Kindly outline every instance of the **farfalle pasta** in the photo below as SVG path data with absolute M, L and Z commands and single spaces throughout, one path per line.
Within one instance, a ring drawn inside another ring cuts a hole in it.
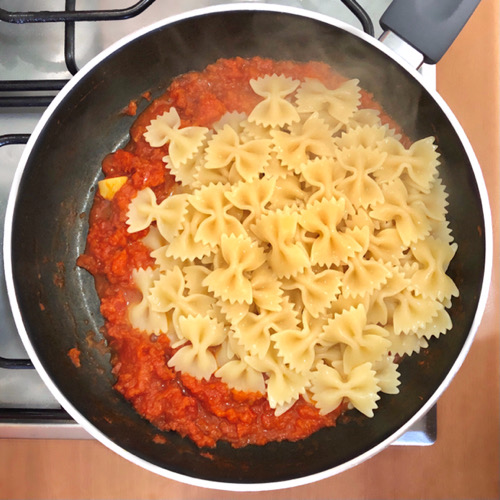
M 343 124 L 347 124 L 359 108 L 360 100 L 360 96 L 359 81 L 355 79 L 349 80 L 338 87 L 334 89 L 328 89 L 324 84 L 317 80 L 313 79 L 306 79 L 297 92 L 297 107 L 300 113 L 324 113 L 327 117 L 328 121 L 336 120 L 335 128 L 337 129 Z
M 435 317 L 443 300 L 456 296 L 458 290 L 446 272 L 456 246 L 431 238 L 429 217 L 424 210 L 426 196 L 436 177 L 437 153 L 431 137 L 418 141 L 407 149 L 381 125 L 352 126 L 340 133 L 318 114 L 324 112 L 345 125 L 360 106 L 357 82 L 352 81 L 335 90 L 327 90 L 321 82 L 310 79 L 300 82 L 275 74 L 250 81 L 251 89 L 264 98 L 250 113 L 248 121 L 269 128 L 258 128 L 258 138 L 238 135 L 246 123 L 226 123 L 208 143 L 198 170 L 235 169 L 233 176 L 229 170 L 225 182 L 210 183 L 192 191 L 167 198 L 173 206 L 182 206 L 185 199 L 202 217 L 193 239 L 209 246 L 218 259 L 206 265 L 202 283 L 214 299 L 240 305 L 244 315 L 224 313 L 219 327 L 231 330 L 243 351 L 233 362 L 232 374 L 222 365 L 217 368 L 231 386 L 242 386 L 235 378 L 235 365 L 244 377 L 247 365 L 265 375 L 268 403 L 279 412 L 292 404 L 311 387 L 311 396 L 322 412 L 334 410 L 338 406 L 327 406 L 320 391 L 314 345 L 341 346 L 342 363 L 329 367 L 348 379 L 357 366 L 356 380 L 368 373 L 374 380 L 365 382 L 372 388 L 377 382 L 372 365 L 391 356 L 391 342 L 385 325 L 392 324 L 391 335 L 414 335 Z M 268 280 L 279 284 L 282 294 L 271 301 L 273 311 L 267 310 L 265 301 L 253 298 L 252 273 L 265 265 Z M 322 321 L 321 333 L 313 340 L 302 325 L 277 324 L 276 319 L 283 311 L 284 296 L 293 306 L 290 317 L 301 318 L 304 312 Z M 331 307 L 341 293 L 346 298 L 369 297 L 376 312 L 362 304 L 333 313 Z M 371 414 L 381 389 L 362 397 L 358 386 L 356 396 L 348 401 L 365 414 Z M 289 170 L 286 177 L 263 176 L 271 151 L 276 151 L 276 161 Z M 409 279 L 399 278 L 398 266 L 407 253 L 418 268 Z M 134 208 L 145 197 L 139 191 L 138 198 L 131 201 L 129 228 L 144 229 L 144 224 L 137 226 Z M 184 362 L 173 366 L 196 376 L 200 369 Z M 398 289 L 391 297 L 393 308 L 386 306 L 390 291 L 383 288 L 389 279 Z M 155 125 L 153 120 L 145 137 L 155 147 Z M 438 217 L 443 215 L 444 193 L 441 189 L 441 208 Z M 377 319 L 377 324 L 367 323 L 369 317 Z M 217 318 L 215 313 L 207 310 L 208 317 Z M 163 221 L 160 208 L 156 220 Z M 180 306 L 187 299 L 178 298 Z
M 266 259 L 263 249 L 254 241 L 249 237 L 222 234 L 220 245 L 220 250 L 223 263 L 216 268 L 210 271 L 202 283 L 217 297 L 225 301 L 252 304 L 253 300 L 252 282 L 249 277 L 252 271 L 262 266 Z
M 172 107 L 169 111 L 164 113 L 151 122 L 145 134 L 147 141 L 154 147 L 160 147 L 167 143 L 169 144 L 169 158 L 175 168 L 179 168 L 180 165 L 184 164 L 194 157 L 198 149 L 202 144 L 206 136 L 208 129 L 204 127 L 185 127 L 180 130 L 181 121 L 176 109 Z
M 283 75 L 265 75 L 264 77 L 254 80 L 250 80 L 250 84 L 255 93 L 265 98 L 255 106 L 248 118 L 249 122 L 253 122 L 259 125 L 274 127 L 282 127 L 301 120 L 297 108 L 285 98 L 296 90 L 300 83 L 299 81 L 288 78 Z
M 175 98 L 184 86 L 195 85 L 195 78 L 175 81 L 159 115 L 151 115 L 140 139 L 154 162 L 163 164 L 164 179 L 172 178 L 177 183 L 166 191 L 163 183 L 122 188 L 117 192 L 126 239 L 143 257 L 129 258 L 130 285 L 123 297 L 121 327 L 142 347 L 148 362 L 172 399 L 207 416 L 199 426 L 157 392 L 152 395 L 141 385 L 132 390 L 130 379 L 119 378 L 118 387 L 145 416 L 164 429 L 174 429 L 194 439 L 200 446 L 213 446 L 219 438 L 228 440 L 235 446 L 285 439 L 300 439 L 322 427 L 334 424 L 338 415 L 350 407 L 372 418 L 383 393 L 396 396 L 400 385 L 398 368 L 401 358 L 427 348 L 430 342 L 453 327 L 447 311 L 459 290 L 446 272 L 457 248 L 446 220 L 447 192 L 439 176 L 439 155 L 432 136 L 410 142 L 374 101 L 372 108 L 359 80 L 342 78 L 320 63 L 271 62 L 257 58 L 249 60 L 237 59 L 218 62 L 198 79 L 211 79 L 216 69 L 223 75 L 234 67 L 240 87 L 227 83 L 236 95 L 231 102 L 218 94 L 226 110 L 184 109 L 189 101 Z M 147 403 L 155 395 L 168 410 L 153 415 Z M 211 390 L 217 410 L 208 410 L 202 392 Z M 265 414 L 266 432 L 250 428 Z M 131 372 L 139 370 L 125 362 Z

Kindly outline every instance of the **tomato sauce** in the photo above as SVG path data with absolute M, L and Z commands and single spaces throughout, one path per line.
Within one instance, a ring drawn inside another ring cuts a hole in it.
M 80 368 L 81 364 L 80 358 L 81 352 L 78 348 L 73 348 L 68 351 L 68 355 L 75 367 Z
M 251 444 L 262 445 L 271 441 L 303 439 L 321 428 L 334 425 L 339 414 L 345 409 L 342 405 L 330 414 L 322 416 L 316 408 L 302 399 L 281 416 L 276 416 L 262 394 L 237 392 L 213 376 L 209 381 L 199 380 L 168 368 L 167 362 L 174 352 L 166 335 L 148 335 L 131 327 L 127 314 L 129 304 L 139 301 L 141 297 L 132 280 L 132 270 L 155 265 L 149 249 L 141 242 L 148 230 L 129 234 L 126 225 L 128 206 L 139 190 L 150 186 L 160 202 L 175 189 L 175 182 L 162 161 L 169 147 L 151 148 L 142 136 L 152 119 L 173 107 L 177 109 L 183 126 L 197 125 L 209 127 L 225 113 L 235 111 L 249 113 L 261 98 L 252 91 L 248 80 L 267 74 L 283 74 L 297 79 L 314 78 L 321 80 L 327 87 L 334 88 L 346 80 L 325 64 L 317 62 L 304 63 L 280 62 L 258 58 L 248 59 L 218 60 L 201 72 L 187 73 L 175 79 L 167 91 L 149 105 L 132 126 L 128 146 L 105 157 L 102 167 L 106 177 L 127 176 L 128 180 L 110 201 L 97 194 L 90 215 L 90 226 L 85 254 L 79 258 L 78 264 L 93 274 L 101 303 L 101 312 L 105 320 L 106 336 L 112 355 L 113 372 L 117 379 L 115 388 L 127 398 L 139 413 L 162 430 L 173 430 L 190 438 L 201 447 L 214 447 L 219 439 L 229 441 L 235 448 Z M 362 92 L 362 107 L 381 110 L 368 93 Z M 381 112 L 382 121 L 396 128 L 396 124 Z

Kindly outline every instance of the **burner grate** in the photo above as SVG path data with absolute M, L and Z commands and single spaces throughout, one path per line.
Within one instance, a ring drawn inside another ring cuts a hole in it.
M 61 408 L 43 408 L 39 409 L 23 408 L 0 408 L 0 423 L 8 424 L 12 424 L 21 422 L 26 423 L 46 423 L 69 422 L 73 421 L 66 411 Z M 21 359 L 7 358 L 0 356 L 0 369 L 18 370 L 35 369 L 30 359 Z M 26 144 L 31 134 L 9 134 L 0 136 L 0 148 L 6 146 L 22 144 Z
M 64 56 L 66 67 L 71 74 L 75 75 L 79 69 L 76 62 L 75 51 L 75 22 L 82 21 L 103 21 L 124 20 L 138 15 L 150 6 L 156 0 L 142 0 L 128 8 L 108 10 L 95 10 L 77 11 L 75 5 L 77 0 L 66 0 L 64 11 L 14 12 L 0 9 L 0 21 L 16 24 L 58 22 L 64 22 Z M 59 91 L 69 80 L 11 80 L 0 82 L 0 92 L 9 94 L 5 96 L 0 96 L 0 108 L 13 107 L 45 107 L 49 105 L 55 95 L 54 93 L 40 95 L 31 93 L 41 91 Z
M 65 11 L 43 11 L 35 12 L 31 11 L 23 12 L 14 12 L 4 9 L 0 9 L 0 20 L 11 23 L 19 24 L 47 22 L 64 22 L 87 21 L 106 21 L 128 19 L 141 13 L 149 7 L 156 0 L 141 0 L 129 7 L 121 9 L 99 10 L 89 10 L 77 11 L 75 8 L 75 0 L 66 0 Z

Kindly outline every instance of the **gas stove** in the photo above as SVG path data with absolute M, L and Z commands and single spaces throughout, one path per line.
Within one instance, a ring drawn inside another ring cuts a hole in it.
M 0 230 L 3 237 L 5 211 L 10 187 L 24 145 L 46 107 L 61 88 L 84 64 L 101 51 L 124 36 L 161 18 L 193 9 L 226 2 L 202 0 L 153 0 L 129 1 L 129 5 L 111 0 L 27 0 L 22 3 L 23 11 L 19 11 L 19 2 L 12 0 L 2 0 L 0 10 Z M 90 435 L 69 417 L 45 386 L 32 365 L 18 335 L 10 309 L 2 267 L 0 267 L 0 316 L 2 323 L 0 330 L 0 438 L 38 438 L 91 439 Z M 328 15 L 362 29 L 377 37 L 382 34 L 378 21 L 391 0 L 280 0 L 268 3 L 287 5 L 311 10 Z M 393 444 L 420 446 L 434 444 L 436 437 L 436 407 L 419 421 Z M 423 65 L 421 71 L 429 86 L 436 87 L 434 67 Z

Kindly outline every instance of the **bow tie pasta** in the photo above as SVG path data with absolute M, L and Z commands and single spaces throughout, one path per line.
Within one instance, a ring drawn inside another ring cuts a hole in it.
M 427 342 L 417 333 L 436 318 L 440 304 L 458 294 L 455 285 L 445 272 L 456 248 L 432 237 L 429 210 L 437 203 L 428 192 L 436 181 L 437 153 L 431 137 L 405 148 L 386 126 L 348 124 L 360 105 L 358 81 L 350 80 L 337 89 L 329 90 L 319 81 L 308 79 L 302 83 L 274 73 L 249 82 L 253 90 L 264 98 L 237 126 L 227 124 L 214 135 L 200 155 L 200 136 L 178 127 L 169 139 L 170 149 L 192 151 L 184 156 L 201 155 L 192 177 L 205 179 L 203 187 L 185 185 L 182 193 L 171 196 L 163 217 L 157 201 L 139 194 L 130 204 L 128 223 L 131 231 L 137 226 L 139 209 L 161 221 L 177 206 L 179 224 L 185 218 L 184 199 L 194 210 L 187 214 L 202 214 L 194 241 L 210 245 L 203 282 L 213 299 L 213 307 L 202 312 L 206 322 L 216 322 L 229 339 L 236 339 L 241 351 L 230 359 L 239 372 L 256 371 L 264 374 L 269 404 L 280 414 L 306 392 L 321 412 L 332 412 L 345 398 L 357 409 L 371 417 L 381 390 L 375 363 L 394 363 L 391 338 L 398 336 L 417 338 L 416 352 Z M 279 177 L 262 177 L 272 151 L 303 194 L 280 203 Z M 206 372 L 205 353 L 193 354 L 194 349 L 207 349 L 198 341 L 190 345 L 190 361 L 175 366 L 195 375 L 202 373 L 208 378 L 218 370 L 236 387 L 241 383 L 212 358 L 212 372 Z M 271 270 L 268 279 L 277 285 L 272 304 L 279 304 L 279 310 L 268 310 L 264 302 L 254 302 L 252 286 L 252 274 L 265 266 Z M 307 371 L 296 357 L 302 350 L 303 314 L 324 321 L 318 337 L 307 339 Z M 145 139 L 154 147 L 164 128 L 164 114 L 151 122 Z M 368 323 L 372 301 L 387 311 L 376 325 Z M 405 286 L 386 296 L 384 291 L 405 268 Z M 223 303 L 238 304 L 243 312 L 234 319 L 222 312 Z M 332 315 L 330 308 L 340 294 L 350 306 Z M 244 129 L 246 121 L 260 125 L 257 136 L 237 134 Z M 339 361 L 332 364 L 324 350 L 314 352 L 315 343 L 337 352 Z M 361 208 L 372 227 L 351 225 Z M 156 303 L 157 286 L 150 288 L 149 297 L 153 314 L 161 312 Z M 396 376 L 382 388 L 393 393 L 399 382 Z M 286 307 L 290 326 L 277 320 Z M 441 209 L 436 217 L 444 221 L 444 194 L 441 190 Z M 221 177 L 209 178 L 212 170 L 225 170 Z M 197 263 L 187 257 L 179 270 Z M 144 210 L 145 200 L 151 200 L 151 209 Z M 284 209 L 272 209 L 271 199 Z M 385 255 L 400 255 L 396 263 Z M 369 250 L 383 246 L 385 253 Z M 346 127 L 335 135 L 338 124 Z M 176 300 L 181 304 L 186 300 L 183 295 Z M 166 314 L 163 321 L 173 321 Z M 318 175 L 313 169 L 320 164 Z M 389 312 L 387 302 L 394 304 Z
M 362 81 L 341 79 L 334 85 L 320 76 L 305 76 L 288 62 L 284 72 L 268 71 L 239 82 L 241 95 L 211 121 L 194 117 L 171 104 L 152 117 L 142 137 L 149 152 L 178 183 L 169 193 L 147 187 L 135 190 L 124 209 L 127 237 L 136 239 L 148 249 L 151 264 L 134 268 L 131 279 L 141 299 L 128 301 L 126 315 L 133 329 L 157 342 L 164 341 L 169 349 L 165 364 L 200 401 L 219 418 L 234 419 L 236 427 L 252 413 L 256 401 L 263 401 L 274 423 L 295 414 L 293 408 L 310 407 L 319 418 L 336 415 L 316 426 L 332 425 L 339 412 L 352 408 L 371 418 L 383 393 L 398 394 L 400 385 L 398 367 L 401 358 L 426 348 L 430 339 L 446 333 L 452 326 L 447 310 L 459 290 L 446 272 L 457 249 L 446 221 L 447 194 L 439 176 L 439 156 L 432 136 L 411 142 L 374 107 L 362 107 Z M 230 391 L 252 398 L 230 418 L 213 404 L 203 390 L 221 383 Z M 264 443 L 268 438 L 246 437 L 247 442 Z M 270 439 L 297 439 L 286 433 Z M 167 428 L 182 428 L 172 421 L 165 424 Z M 199 437 L 198 444 L 215 443 Z M 231 63 L 244 65 L 246 61 L 237 59 Z M 219 439 L 232 439 L 222 433 Z

